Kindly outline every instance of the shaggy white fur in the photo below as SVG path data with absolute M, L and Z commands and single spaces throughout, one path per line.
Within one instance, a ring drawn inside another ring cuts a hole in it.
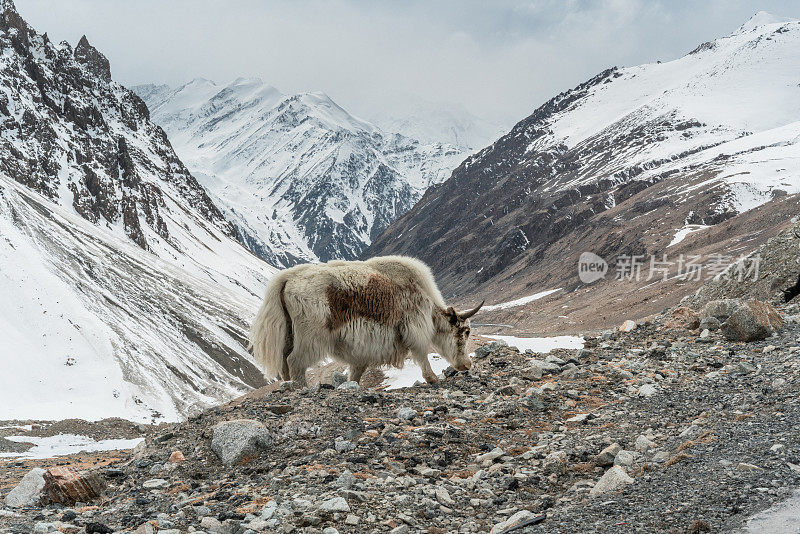
M 427 265 L 417 259 L 398 256 L 388 256 L 362 261 L 333 261 L 325 264 L 301 265 L 282 271 L 271 280 L 263 303 L 251 328 L 250 341 L 254 356 L 268 377 L 280 377 L 304 386 L 306 369 L 329 356 L 350 365 L 350 379 L 358 381 L 366 368 L 383 365 L 401 367 L 409 354 L 421 366 L 425 380 L 432 383 L 438 380 L 427 358 L 431 344 L 458 370 L 469 370 L 471 362 L 465 351 L 469 330 L 469 318 L 481 307 L 460 314 L 446 305 Z

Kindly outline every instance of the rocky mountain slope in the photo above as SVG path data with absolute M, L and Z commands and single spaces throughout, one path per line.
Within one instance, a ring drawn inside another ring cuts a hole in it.
M 177 529 L 210 532 L 351 532 L 438 533 L 455 532 L 526 533 L 621 532 L 625 533 L 688 532 L 774 532 L 774 514 L 752 516 L 791 497 L 800 480 L 796 433 L 800 424 L 798 310 L 796 303 L 781 309 L 787 325 L 769 339 L 748 344 L 729 342 L 717 331 L 700 338 L 697 331 L 669 323 L 669 315 L 638 324 L 631 333 L 609 331 L 587 339 L 585 348 L 532 355 L 495 342 L 476 351 L 476 362 L 467 374 L 447 370 L 441 384 L 386 391 L 323 384 L 299 391 L 281 389 L 204 412 L 188 421 L 151 430 L 142 444 L 126 457 L 105 459 L 93 471 L 109 484 L 97 505 L 71 509 L 72 502 L 37 504 L 39 490 L 17 491 L 0 516 L 0 531 L 17 532 L 21 529 L 110 532 Z M 0 485 L 12 489 L 33 466 L 51 467 L 55 462 L 24 461 L 0 471 Z M 57 459 L 59 467 L 70 461 L 79 470 L 90 458 Z M 19 508 L 22 497 L 32 500 L 30 508 Z
M 450 296 L 476 292 L 488 296 L 491 303 L 558 287 L 593 292 L 608 286 L 614 281 L 602 281 L 586 288 L 578 279 L 578 255 L 588 250 L 608 260 L 613 278 L 615 255 L 641 254 L 648 262 L 651 255 L 692 253 L 692 245 L 703 243 L 705 253 L 745 254 L 772 235 L 789 220 L 800 185 L 800 23 L 759 13 L 731 35 L 703 44 L 679 60 L 624 68 L 611 68 L 548 101 L 495 143 L 464 161 L 444 184 L 430 189 L 412 210 L 397 221 L 365 251 L 365 256 L 392 253 L 416 254 L 430 263 Z M 688 225 L 711 226 L 666 249 Z M 619 285 L 623 289 L 611 291 L 609 301 L 631 295 L 632 287 Z M 553 313 L 566 303 L 553 296 Z M 760 206 L 760 221 L 747 216 Z M 577 296 L 571 290 L 558 295 Z
M 6 370 L 0 390 L 0 417 L 103 416 L 122 413 L 135 418 L 165 417 L 173 419 L 217 397 L 230 397 L 262 382 L 243 346 L 243 332 L 273 269 L 243 248 L 236 238 L 238 233 L 174 153 L 162 129 L 150 121 L 148 109 L 138 96 L 112 80 L 108 60 L 83 37 L 75 48 L 66 43 L 55 44 L 29 27 L 16 11 L 11 0 L 0 3 L 0 187 L 0 245 L 2 294 L 8 304 L 0 316 L 5 341 L 0 349 L 0 365 Z
M 198 78 L 178 88 L 148 85 L 133 88 L 149 106 L 154 120 L 165 129 L 179 156 L 217 201 L 250 249 L 269 262 L 284 266 L 303 261 L 355 258 L 395 219 L 412 207 L 430 185 L 443 181 L 468 153 L 467 148 L 438 143 L 424 144 L 399 134 L 387 133 L 349 114 L 322 92 L 286 95 L 256 79 L 238 79 L 226 86 Z

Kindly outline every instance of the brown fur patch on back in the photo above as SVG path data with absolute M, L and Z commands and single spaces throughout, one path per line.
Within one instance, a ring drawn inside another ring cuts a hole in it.
M 411 288 L 405 288 L 393 282 L 386 276 L 379 274 L 372 274 L 365 285 L 355 288 L 343 288 L 330 285 L 326 289 L 326 296 L 331 313 L 326 322 L 326 328 L 332 331 L 341 328 L 344 324 L 359 318 L 365 318 L 384 325 L 396 325 L 403 316 L 402 304 Z

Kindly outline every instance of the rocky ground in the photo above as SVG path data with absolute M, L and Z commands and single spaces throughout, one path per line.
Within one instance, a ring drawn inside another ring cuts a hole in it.
M 693 532 L 738 530 L 752 514 L 788 497 L 800 483 L 800 401 L 797 368 L 800 363 L 798 307 L 790 304 L 780 310 L 786 325 L 764 341 L 729 342 L 720 330 L 701 332 L 692 316 L 665 314 L 627 331 L 608 331 L 587 341 L 584 350 L 556 350 L 546 356 L 523 354 L 498 342 L 479 349 L 470 373 L 447 372 L 441 384 L 388 391 L 356 387 L 337 374 L 330 377 L 333 383 L 299 391 L 284 388 L 211 410 L 180 424 L 159 426 L 135 451 L 94 468 L 109 485 L 98 502 L 0 509 L 0 532 L 109 532 L 113 531 L 162 532 L 381 532 Z

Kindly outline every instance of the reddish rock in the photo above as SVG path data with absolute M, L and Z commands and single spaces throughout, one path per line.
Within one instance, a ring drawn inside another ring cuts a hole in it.
M 57 504 L 71 505 L 77 502 L 88 502 L 99 498 L 106 486 L 105 482 L 97 473 L 85 471 L 78 472 L 68 467 L 50 467 L 43 475 L 45 483 L 42 495 L 43 502 Z
M 699 328 L 700 322 L 700 318 L 699 314 L 687 307 L 678 307 L 673 311 L 672 316 L 666 323 L 665 327 L 672 328 L 685 328 L 691 330 L 695 330 Z
M 176 450 L 171 453 L 171 454 L 169 458 L 169 461 L 173 463 L 179 463 L 185 461 L 185 457 L 181 451 L 177 450 Z

